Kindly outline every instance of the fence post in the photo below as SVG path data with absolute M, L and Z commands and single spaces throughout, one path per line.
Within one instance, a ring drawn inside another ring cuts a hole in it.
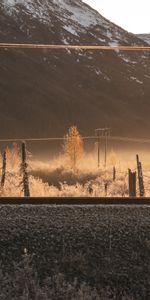
M 144 197 L 145 195 L 144 183 L 143 178 L 142 165 L 140 161 L 139 160 L 139 156 L 137 153 L 136 157 L 137 163 L 138 177 L 139 187 L 140 197 Z
M 3 160 L 2 171 L 1 184 L 1 188 L 3 188 L 5 183 L 6 175 L 6 163 L 7 159 L 6 155 L 6 151 L 4 151 L 3 156 Z
M 117 180 L 116 179 L 116 169 L 117 168 L 113 167 L 113 181 Z
M 132 172 L 131 169 L 128 170 L 129 174 L 128 172 L 129 175 L 128 179 L 129 189 L 129 197 L 136 197 L 136 172 Z
M 104 185 L 105 193 L 105 197 L 107 197 L 108 187 L 108 183 L 106 181 Z
M 23 181 L 23 185 L 24 197 L 30 197 L 29 182 L 27 168 L 28 167 L 27 160 L 26 145 L 24 141 L 22 144 L 22 163 L 21 168 L 22 166 Z

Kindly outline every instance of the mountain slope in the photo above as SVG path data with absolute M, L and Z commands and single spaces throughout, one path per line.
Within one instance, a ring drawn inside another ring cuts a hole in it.
M 106 52 L 102 51 L 64 50 L 16 50 L 0 49 L 0 121 L 0 137 L 39 136 L 45 136 L 62 135 L 70 125 L 75 124 L 80 128 L 83 134 L 93 133 L 94 128 L 107 125 L 111 126 L 116 134 L 127 134 L 148 135 L 150 126 L 149 116 L 150 112 L 149 102 L 150 88 L 149 82 L 150 76 L 150 65 L 148 53 L 120 52 L 116 51 Z M 116 44 L 131 45 L 143 45 L 144 43 L 134 35 L 127 32 L 104 18 L 98 13 L 80 0 L 2 0 L 0 4 L 0 42 L 18 42 L 60 44 L 89 44 L 112 45 Z
M 150 34 L 137 34 L 137 37 L 143 41 L 149 44 L 150 44 Z

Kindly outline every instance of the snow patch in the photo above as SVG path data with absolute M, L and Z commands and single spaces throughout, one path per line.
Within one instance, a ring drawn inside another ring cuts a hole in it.
M 105 19 L 97 12 L 86 5 L 82 1 L 76 2 L 72 2 L 69 0 L 37 0 L 36 2 L 33 0 L 2 0 L 3 7 L 9 15 L 14 15 L 12 14 L 17 13 L 21 10 L 16 5 L 22 5 L 21 9 L 27 13 L 28 13 L 42 22 L 50 24 L 51 23 L 50 16 L 50 12 L 55 12 L 56 17 L 58 16 L 60 20 L 64 23 L 66 27 L 65 29 L 72 34 L 78 35 L 78 32 L 85 32 L 85 28 L 93 27 L 97 27 L 101 26 L 107 31 L 106 36 L 112 39 L 113 26 L 110 32 L 110 22 Z M 105 39 L 98 38 L 100 41 L 105 42 Z M 117 36 L 120 35 L 116 31 Z
M 150 76 L 149 75 L 145 75 L 146 78 L 150 79 Z
M 137 37 L 143 41 L 150 45 L 150 34 L 137 34 Z
M 136 61 L 130 60 L 132 59 L 122 54 L 120 54 L 121 59 L 128 64 L 137 64 L 137 61 Z
M 98 76 L 102 74 L 101 70 L 97 69 L 96 68 L 95 72 Z
M 140 84 L 143 84 L 143 81 L 141 81 L 135 77 L 133 76 L 131 76 L 130 79 L 135 81 Z
M 68 26 L 66 25 L 62 27 L 64 28 L 64 29 L 70 33 L 76 36 L 78 36 L 78 34 L 73 26 L 69 25 Z

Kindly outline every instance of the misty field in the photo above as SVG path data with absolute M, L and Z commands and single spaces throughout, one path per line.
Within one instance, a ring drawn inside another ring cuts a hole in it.
M 142 174 L 138 171 L 135 152 L 122 152 L 115 152 L 109 149 L 106 167 L 104 164 L 104 157 L 101 155 L 101 163 L 99 168 L 97 164 L 97 152 L 92 150 L 88 152 L 85 151 L 76 166 L 72 166 L 68 159 L 64 153 L 55 153 L 56 156 L 43 159 L 38 159 L 28 151 L 25 142 L 20 146 L 14 143 L 10 148 L 8 146 L 0 158 L 1 175 L 0 184 L 0 196 L 3 197 L 46 197 L 123 197 L 129 197 L 129 168 L 132 172 L 136 172 L 136 194 L 138 198 L 140 194 L 138 174 Z M 142 162 L 142 166 L 144 190 L 144 195 L 149 198 L 150 194 L 150 172 L 149 153 L 144 152 L 140 152 L 140 161 Z
M 149 299 L 150 287 L 150 207 L 146 206 L 83 206 L 65 207 L 55 206 L 39 206 L 37 207 L 25 205 L 20 207 L 14 206 L 0 206 L 0 258 L 1 262 L 0 281 L 0 299 L 62 299 L 137 299 Z

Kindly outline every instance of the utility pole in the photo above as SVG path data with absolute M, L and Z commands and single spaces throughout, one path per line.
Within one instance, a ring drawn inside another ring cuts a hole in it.
M 98 169 L 100 166 L 100 142 L 103 138 L 105 142 L 104 155 L 104 165 L 106 169 L 107 162 L 107 158 L 108 142 L 108 138 L 110 135 L 110 130 L 112 129 L 108 128 L 97 128 L 99 129 L 95 129 L 95 133 L 97 137 L 98 151 Z
M 105 167 L 106 169 L 107 159 L 107 150 L 108 140 L 107 131 L 104 131 L 105 139 L 105 161 L 104 165 L 105 163 Z
M 97 151 L 98 165 L 98 170 L 100 166 L 100 132 L 97 128 L 95 131 L 95 135 L 97 136 Z

